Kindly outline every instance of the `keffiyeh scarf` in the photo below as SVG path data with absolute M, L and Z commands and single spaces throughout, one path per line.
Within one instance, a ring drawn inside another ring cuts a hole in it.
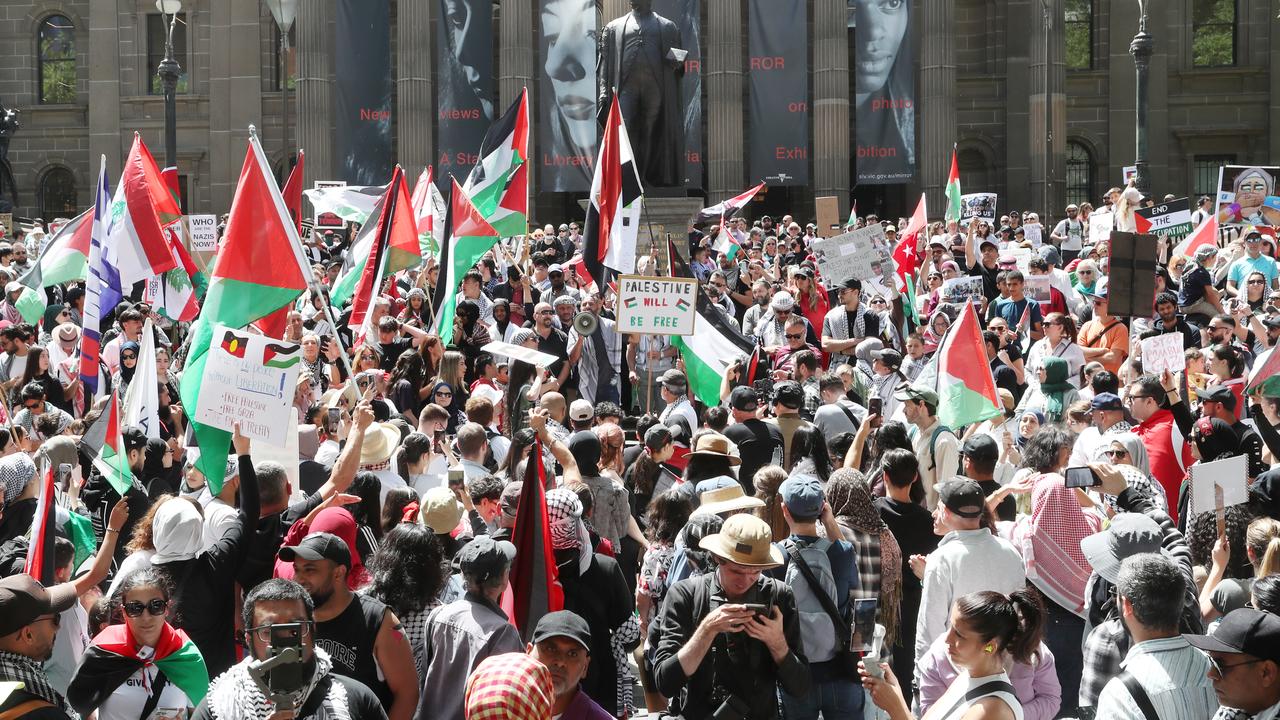
M 267 697 L 263 696 L 249 673 L 249 666 L 256 661 L 250 656 L 237 664 L 214 680 L 209 686 L 207 700 L 212 716 L 217 720 L 256 720 L 268 717 L 276 712 L 277 708 Z M 292 695 L 292 703 L 295 708 L 302 708 L 317 685 L 331 673 L 332 665 L 329 655 L 318 646 L 313 649 L 315 661 L 312 676 L 306 685 Z M 345 687 L 340 682 L 332 681 L 329 686 L 323 705 L 329 714 L 328 720 L 351 720 Z
M 553 550 L 562 550 L 577 549 L 579 553 L 579 574 L 584 574 L 590 565 L 592 550 L 589 533 L 581 518 L 583 510 L 580 500 L 574 492 L 565 488 L 557 488 L 547 492 L 546 497 L 548 520 Z
M 4 504 L 8 505 L 17 499 L 36 475 L 36 468 L 34 462 L 27 454 L 19 452 L 4 458 L 0 460 L 0 483 L 3 487 Z
M 50 686 L 41 664 L 26 656 L 0 650 L 0 679 L 23 683 L 25 691 L 59 708 L 73 720 L 79 720 L 80 716 L 63 696 Z
M 1033 483 L 1031 516 L 1020 519 L 1014 527 L 1012 541 L 1025 560 L 1027 578 L 1049 599 L 1080 617 L 1085 617 L 1085 593 L 1092 568 L 1079 545 L 1084 538 L 1101 530 L 1101 523 L 1097 516 L 1083 512 L 1073 490 L 1065 487 L 1061 474 L 1041 474 Z

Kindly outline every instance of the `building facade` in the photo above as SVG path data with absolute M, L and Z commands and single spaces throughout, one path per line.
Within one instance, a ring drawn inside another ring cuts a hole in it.
M 844 215 L 856 198 L 861 212 L 908 215 L 922 190 L 938 216 L 952 148 L 957 150 L 964 190 L 999 192 L 1001 209 L 1035 209 L 1057 218 L 1066 202 L 1097 201 L 1134 160 L 1136 92 L 1130 42 L 1139 24 L 1137 0 L 915 0 L 909 30 L 916 59 L 915 179 L 907 184 L 876 186 L 855 184 L 853 74 L 858 53 L 848 18 L 857 0 L 808 0 L 808 46 L 810 183 L 769 191 L 759 209 L 805 214 L 815 196 L 837 196 Z M 19 188 L 16 214 L 34 217 L 69 215 L 87 206 L 101 156 L 113 183 L 136 130 L 162 160 L 164 104 L 155 69 L 164 54 L 166 27 L 151 0 L 8 0 L 0 6 L 0 105 L 20 109 L 22 126 L 11 138 L 8 154 Z M 184 73 L 177 100 L 178 162 L 185 203 L 189 212 L 224 212 L 229 205 L 243 158 L 248 126 L 253 124 L 279 174 L 290 164 L 284 148 L 305 147 L 307 182 L 334 178 L 335 47 L 342 41 L 332 0 L 301 0 L 289 58 L 282 65 L 279 32 L 265 5 L 257 0 L 184 0 L 173 45 Z M 1149 103 L 1152 192 L 1179 196 L 1211 193 L 1222 164 L 1275 164 L 1280 149 L 1280 60 L 1270 43 L 1280 37 L 1280 21 L 1268 0 L 1147 0 L 1148 29 L 1155 39 Z M 754 139 L 747 105 L 748 0 L 702 0 L 701 59 L 703 116 L 701 192 L 713 203 L 758 181 L 748 176 L 745 149 Z M 415 175 L 436 154 L 437 72 L 433 52 L 439 0 L 391 0 L 392 133 L 395 159 Z M 493 83 L 499 109 L 537 82 L 539 37 L 538 0 L 493 0 Z M 535 192 L 535 218 L 559 221 L 577 210 L 582 194 Z M 628 11 L 627 0 L 598 0 L 600 25 Z

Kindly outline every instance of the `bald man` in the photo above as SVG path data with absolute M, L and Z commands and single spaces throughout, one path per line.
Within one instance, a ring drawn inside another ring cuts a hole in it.
M 540 399 L 539 406 L 548 412 L 547 429 L 556 439 L 566 442 L 571 433 L 563 424 L 567 411 L 567 406 L 565 398 L 560 392 L 545 392 Z

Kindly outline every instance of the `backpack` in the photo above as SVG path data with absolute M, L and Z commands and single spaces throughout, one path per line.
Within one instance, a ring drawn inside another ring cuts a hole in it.
M 821 591 L 831 600 L 836 600 L 837 591 L 831 564 L 827 551 L 833 545 L 829 540 L 820 538 L 811 543 L 801 544 L 789 539 L 783 544 L 788 554 L 784 580 L 794 593 L 800 625 L 802 646 L 805 658 L 811 663 L 824 662 L 834 659 L 839 648 L 838 641 L 839 634 L 831 617 L 812 584 L 808 582 L 796 563 L 791 561 L 791 554 L 798 554 L 813 572 Z
M 935 427 L 931 434 L 929 442 L 930 470 L 936 470 L 936 446 L 939 436 L 944 432 L 950 432 L 954 433 L 949 427 L 939 422 Z M 963 475 L 963 458 L 958 458 L 957 466 L 954 475 Z M 950 479 L 950 475 L 943 477 L 935 474 L 935 478 L 942 479 Z

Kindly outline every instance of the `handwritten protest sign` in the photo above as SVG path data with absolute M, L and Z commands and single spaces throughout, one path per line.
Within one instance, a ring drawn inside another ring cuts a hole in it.
M 202 380 L 201 395 L 195 418 L 199 422 L 228 431 L 239 421 L 244 436 L 280 447 L 286 444 L 301 356 L 300 345 L 218 325 L 213 330 L 213 338 Z
M 1037 248 L 1043 244 L 1043 226 L 1037 223 L 1023 225 L 1025 239 L 1030 243 L 1033 248 Z
M 852 277 L 866 282 L 873 280 L 887 287 L 893 287 L 893 277 L 896 265 L 892 259 L 892 249 L 880 225 L 876 224 L 829 238 L 817 239 L 809 245 L 817 261 L 819 270 L 828 286 L 834 286 Z
M 993 225 L 995 221 L 998 196 L 994 193 L 972 193 L 961 195 L 961 224 L 966 225 L 973 219 L 985 221 Z
M 698 283 L 695 279 L 679 278 L 663 278 L 634 275 L 621 275 L 618 282 L 619 311 L 617 328 L 620 332 L 629 333 L 688 336 L 693 334 L 696 315 L 696 295 L 698 291 Z
M 187 216 L 188 228 L 192 252 L 215 252 L 217 248 L 217 216 L 209 214 Z
M 1177 372 L 1183 371 L 1186 367 L 1184 351 L 1183 338 L 1181 333 L 1170 333 L 1147 338 L 1141 341 L 1142 365 L 1144 372 L 1158 375 L 1164 371 Z
M 942 287 L 942 294 L 948 303 L 961 303 L 968 299 L 980 303 L 983 298 L 983 281 L 981 277 L 971 276 L 963 276 L 946 280 Z
M 1088 219 L 1089 230 L 1088 237 L 1088 244 L 1093 245 L 1109 240 L 1111 231 L 1114 229 L 1114 215 L 1110 212 L 1095 211 L 1091 213 Z

